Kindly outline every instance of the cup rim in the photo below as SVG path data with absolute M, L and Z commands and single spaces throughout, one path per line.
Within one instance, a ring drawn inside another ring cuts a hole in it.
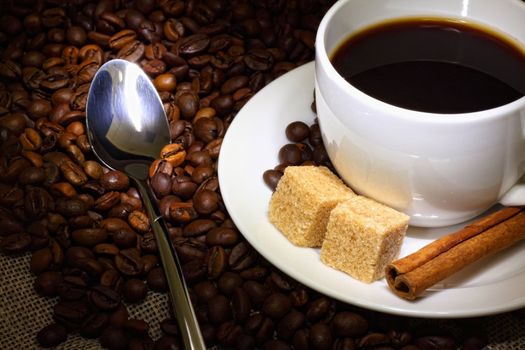
M 384 102 L 363 92 L 344 79 L 335 68 L 329 58 L 329 54 L 326 49 L 325 42 L 325 35 L 329 22 L 340 9 L 351 0 L 339 0 L 326 12 L 319 25 L 316 35 L 316 40 L 315 44 L 316 50 L 315 65 L 321 65 L 326 72 L 327 79 L 331 80 L 342 91 L 350 95 L 354 98 L 372 106 L 377 110 L 383 110 L 388 109 L 390 116 L 395 116 L 399 118 L 415 121 L 422 123 L 455 123 L 459 124 L 474 121 L 489 120 L 496 119 L 525 107 L 525 95 L 511 102 L 492 108 L 479 111 L 460 113 L 436 113 L 420 111 L 401 107 Z M 467 15 L 457 17 L 471 20 Z M 525 10 L 525 3 L 523 7 Z

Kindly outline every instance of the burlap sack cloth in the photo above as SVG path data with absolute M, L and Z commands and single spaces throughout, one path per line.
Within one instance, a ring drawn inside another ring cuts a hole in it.
M 36 334 L 41 328 L 52 322 L 52 311 L 55 301 L 38 296 L 33 288 L 34 277 L 29 270 L 30 253 L 17 257 L 10 257 L 0 254 L 0 349 L 4 350 L 17 349 L 38 349 Z M 525 350 L 525 319 L 511 314 L 502 314 L 494 316 L 482 318 L 482 322 L 488 334 L 490 344 L 486 349 Z M 150 324 L 150 336 L 156 340 L 160 335 L 159 322 L 168 316 L 168 298 L 166 294 L 154 293 L 150 291 L 144 303 L 129 306 L 130 317 L 143 319 Z M 99 343 L 95 340 L 88 340 L 76 335 L 70 335 L 65 343 L 61 344 L 57 349 L 101 349 Z M 433 320 L 427 322 L 446 323 L 445 327 L 454 327 L 454 321 L 439 320 Z

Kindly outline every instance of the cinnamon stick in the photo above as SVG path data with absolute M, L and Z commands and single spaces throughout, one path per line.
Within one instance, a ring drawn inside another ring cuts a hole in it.
M 386 268 L 386 279 L 390 287 L 396 295 L 409 300 L 414 300 L 428 288 L 472 263 L 484 257 L 495 253 L 509 247 L 525 238 L 525 212 L 523 208 L 513 207 L 508 207 L 487 216 L 475 222 L 456 232 L 443 237 L 431 243 L 417 251 L 403 258 L 389 264 Z

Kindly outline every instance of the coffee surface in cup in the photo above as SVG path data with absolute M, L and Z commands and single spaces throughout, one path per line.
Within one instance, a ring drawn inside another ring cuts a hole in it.
M 525 95 L 525 49 L 505 36 L 485 26 L 460 20 L 441 18 L 404 18 L 379 23 L 364 29 L 348 37 L 334 50 L 331 60 L 336 70 L 351 84 L 363 92 L 386 103 L 413 110 L 436 113 L 466 113 L 484 110 L 500 106 L 516 100 Z

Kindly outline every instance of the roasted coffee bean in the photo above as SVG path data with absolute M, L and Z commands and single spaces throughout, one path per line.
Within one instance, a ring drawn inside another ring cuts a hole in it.
M 30 247 L 31 243 L 31 236 L 26 233 L 14 233 L 0 238 L 0 250 L 7 254 L 16 254 L 24 252 Z
M 137 241 L 137 234 L 130 228 L 126 229 L 117 229 L 117 230 L 113 232 L 112 237 L 114 244 L 121 248 L 126 248 L 135 246 L 135 245 Z
M 199 260 L 193 260 L 187 262 L 183 264 L 182 269 L 184 278 L 191 284 L 205 277 L 207 272 L 205 263 Z
M 141 280 L 137 279 L 128 279 L 124 285 L 123 290 L 123 296 L 124 300 L 130 303 L 136 303 L 142 301 L 146 297 L 147 291 L 147 287 L 145 283 Z
M 190 177 L 184 176 L 177 176 L 173 178 L 171 189 L 173 193 L 183 199 L 191 198 L 197 189 L 198 185 L 196 183 L 192 182 Z
M 294 349 L 303 350 L 305 350 L 310 349 L 309 342 L 309 335 L 310 333 L 308 329 L 300 329 L 295 333 L 293 337 L 292 342 Z
M 300 287 L 295 289 L 290 293 L 290 298 L 294 307 L 300 307 L 305 305 L 307 304 L 309 300 L 309 296 L 308 291 L 304 288 Z
M 432 336 L 426 336 L 416 339 L 415 344 L 418 347 L 423 350 L 434 350 L 441 349 L 445 350 L 452 349 L 456 349 L 457 346 L 455 341 L 453 338 L 446 336 L 436 336 L 430 335 Z
M 200 184 L 213 177 L 214 173 L 214 168 L 210 165 L 198 165 L 193 171 L 191 175 L 191 178 L 195 183 Z
M 193 199 L 193 206 L 198 214 L 205 215 L 210 214 L 215 211 L 219 208 L 219 196 L 214 191 L 208 190 L 201 190 L 203 191 L 198 191 L 195 195 Z
M 306 313 L 306 317 L 311 321 L 315 321 L 319 320 L 325 316 L 329 312 L 331 305 L 331 301 L 325 297 L 321 297 L 312 301 L 312 302 L 309 306 Z M 361 318 L 357 318 L 357 323 L 359 326 L 363 326 Z
M 60 199 L 56 201 L 55 209 L 57 212 L 65 217 L 76 217 L 81 216 L 86 214 L 88 209 L 89 209 L 86 203 L 82 199 L 77 197 L 78 198 L 66 198 Z M 64 191 L 69 191 L 68 185 L 64 185 L 65 188 Z
M 50 211 L 54 208 L 54 201 L 52 197 L 45 189 L 38 187 L 33 187 L 26 189 L 26 192 L 24 202 L 24 212 L 32 219 L 39 219 L 44 217 Z
M 30 267 L 31 272 L 37 275 L 52 267 L 53 258 L 51 250 L 48 248 L 44 248 L 33 252 L 31 256 Z
M 102 166 L 98 163 L 94 161 L 90 160 L 86 160 L 88 161 L 84 162 L 83 168 L 85 172 L 89 177 L 94 179 L 97 180 L 103 175 L 103 171 Z
M 143 235 L 141 242 L 140 240 L 140 247 L 142 251 L 143 252 L 147 254 L 155 254 L 158 252 L 158 248 L 156 240 L 154 235 L 151 231 Z
M 65 254 L 66 263 L 70 265 L 71 266 L 75 266 L 76 262 L 81 259 L 84 258 L 94 258 L 94 256 L 91 250 L 85 247 L 79 246 L 73 246 L 69 248 L 68 248 Z
M 251 248 L 247 242 L 242 241 L 235 245 L 232 249 L 229 256 L 229 264 L 233 271 L 240 271 L 245 269 L 251 267 L 256 260 L 257 256 L 256 252 Z
M 88 274 L 90 276 L 94 278 L 98 278 L 105 270 L 105 265 L 100 262 L 100 261 L 90 258 L 85 258 L 83 259 L 79 259 L 76 263 L 77 267 Z
M 118 307 L 120 303 L 120 295 L 111 288 L 100 285 L 91 288 L 89 292 L 89 299 L 92 304 L 96 307 L 101 310 L 110 310 L 114 309 Z
M 212 99 L 210 103 L 210 107 L 214 108 L 219 116 L 225 116 L 232 111 L 232 110 L 234 106 L 234 101 L 232 96 L 228 94 L 229 95 L 220 95 Z
M 88 179 L 82 168 L 78 165 L 71 161 L 64 161 L 59 167 L 65 179 L 71 183 L 71 184 L 76 186 L 80 186 L 86 183 Z
M 360 348 L 373 347 L 381 346 L 385 346 L 389 344 L 389 338 L 386 334 L 374 332 L 366 335 L 359 340 L 358 345 Z M 445 347 L 438 347 L 441 349 L 445 349 Z M 456 347 L 451 348 L 452 349 Z
M 53 323 L 46 326 L 40 330 L 37 334 L 37 340 L 40 345 L 45 348 L 57 346 L 62 343 L 67 339 L 67 328 L 57 323 Z
M 387 332 L 391 344 L 398 348 L 407 345 L 412 342 L 412 334 L 407 331 L 399 331 L 394 329 Z M 334 319 L 335 321 L 335 316 Z
M 288 296 L 281 293 L 274 293 L 269 296 L 264 302 L 262 309 L 263 313 L 272 318 L 278 319 L 284 316 L 290 311 L 292 306 L 291 301 Z
M 177 336 L 179 335 L 179 331 L 178 324 L 176 320 L 171 318 L 163 319 L 160 323 L 160 328 L 165 335 Z
M 217 224 L 213 221 L 209 219 L 198 219 L 194 220 L 184 227 L 183 232 L 184 237 L 193 237 L 202 235 L 211 230 L 217 227 Z
M 281 177 L 283 176 L 283 172 L 278 170 L 268 169 L 270 170 L 266 170 L 263 174 L 263 179 L 265 183 L 269 186 L 272 191 L 275 191 L 279 182 Z
M 218 287 L 221 292 L 227 295 L 230 295 L 235 289 L 236 288 L 242 286 L 243 282 L 243 279 L 237 273 L 229 271 L 228 271 L 224 273 L 223 273 L 219 279 L 218 282 Z
M 172 73 L 164 73 L 159 75 L 154 79 L 153 83 L 156 88 L 159 92 L 165 91 L 169 92 L 173 91 L 176 87 L 177 85 L 177 81 L 176 76 Z M 163 68 L 162 70 L 158 73 L 162 73 Z
M 266 341 L 270 338 L 271 338 L 275 331 L 275 326 L 273 322 L 270 318 L 266 317 L 262 317 L 261 321 L 257 326 L 254 333 L 255 333 L 255 339 L 257 343 L 262 343 Z
M 86 319 L 81 326 L 79 332 L 83 337 L 90 338 L 98 338 L 103 332 L 106 328 L 109 322 L 109 316 L 104 313 L 91 313 Z
M 186 160 L 192 165 L 196 167 L 203 165 L 210 165 L 214 164 L 209 154 L 203 151 L 194 151 L 196 152 L 192 152 L 187 155 Z
M 186 202 L 171 202 L 169 209 L 169 213 L 172 220 L 176 222 L 185 223 L 189 222 L 197 218 L 198 215 L 194 208 L 192 203 Z
M 158 199 L 171 193 L 172 184 L 171 177 L 167 174 L 160 172 L 156 172 L 150 180 L 150 185 Z
M 167 145 L 163 147 L 160 153 L 160 158 L 164 159 L 170 163 L 173 167 L 177 167 L 184 161 L 186 156 L 186 152 L 181 144 L 176 143 L 172 143 Z
M 17 187 L 13 187 L 6 184 L 0 184 L 0 204 L 6 207 L 9 207 L 20 201 L 24 198 L 24 192 L 21 188 Z M 10 214 L 8 217 L 13 218 Z M 15 224 L 12 221 L 11 224 Z M 1 227 L 7 227 L 6 225 Z M 19 230 L 13 232 L 19 232 Z M 5 230 L 4 233 L 8 233 Z M 7 220 L 7 218 L 4 219 Z
M 269 278 L 268 283 L 271 283 L 272 286 L 274 286 L 279 289 L 279 290 L 288 292 L 292 290 L 293 290 L 294 284 L 293 286 L 293 281 L 286 276 L 277 272 L 273 271 L 272 271 Z
M 208 143 L 215 139 L 219 136 L 220 132 L 219 126 L 216 120 L 212 118 L 199 118 L 195 123 L 194 128 L 194 132 L 197 139 L 205 143 Z
M 76 197 L 78 194 L 76 190 L 70 183 L 66 182 L 58 182 L 50 185 L 50 193 L 56 197 L 61 197 L 61 196 L 69 198 Z M 70 206 L 72 207 L 67 206 L 66 201 L 62 201 L 58 200 L 56 203 L 56 209 L 58 212 L 62 211 L 66 212 L 68 209 L 73 208 L 73 213 L 77 209 L 81 209 L 81 213 L 77 215 L 82 215 L 88 208 L 84 204 L 82 207 L 74 206 Z M 79 197 L 76 201 L 84 203 Z M 74 215 L 66 215 L 67 216 L 75 216 Z M 63 206 L 59 206 L 60 203 Z M 61 215 L 65 215 L 64 213 Z
M 48 162 L 44 162 L 43 167 L 45 176 L 44 185 L 50 185 L 59 181 L 60 177 L 60 171 L 57 165 Z
M 155 255 L 151 254 L 147 254 L 149 255 L 144 255 L 142 256 L 142 260 L 144 263 L 144 272 L 147 273 L 151 271 L 151 269 L 152 269 L 159 264 L 159 258 Z
M 218 290 L 216 286 L 212 282 L 208 281 L 204 281 L 198 283 L 193 286 L 193 290 L 195 293 L 199 301 L 203 303 L 207 303 L 210 299 L 218 294 Z
M 81 277 L 77 276 L 64 276 L 61 283 L 58 288 L 58 293 L 62 301 L 63 300 L 77 300 L 81 299 L 86 296 L 87 288 L 87 284 L 85 280 Z
M 106 192 L 95 201 L 95 209 L 98 209 L 102 211 L 106 211 L 119 204 L 120 200 L 120 196 L 119 192 L 113 191 L 109 192 Z
M 66 301 L 60 300 L 54 307 L 54 314 L 53 316 L 55 320 L 68 328 L 74 329 L 80 327 L 80 326 L 88 315 L 89 310 L 88 306 L 85 302 L 81 301 Z
M 167 287 L 167 282 L 163 269 L 160 267 L 154 267 L 147 275 L 147 284 L 148 286 L 151 290 L 159 292 L 166 291 L 168 286 Z
M 339 338 L 334 341 L 333 349 L 336 350 L 353 350 L 357 349 L 357 346 L 352 338 Z
M 242 329 L 241 326 L 236 324 L 232 321 L 227 321 L 218 326 L 216 332 L 216 337 L 218 342 L 223 345 L 227 347 L 233 346 L 236 342 L 238 338 L 242 333 Z
M 224 295 L 218 294 L 218 295 L 211 297 L 208 302 L 208 315 L 209 319 L 212 324 L 219 325 L 223 323 L 232 319 L 232 311 L 230 306 L 230 302 Z
M 144 268 L 144 264 L 137 249 L 131 248 L 121 250 L 119 254 L 115 256 L 115 264 L 118 270 L 122 273 L 127 276 L 136 276 L 142 273 Z
M 314 147 L 312 154 L 312 159 L 315 163 L 316 164 L 321 165 L 328 164 L 330 161 L 329 157 L 323 144 Z
M 100 222 L 100 227 L 105 229 L 110 232 L 113 232 L 124 229 L 125 230 L 132 230 L 128 223 L 125 221 L 119 218 L 106 218 Z
M 23 133 L 19 136 L 19 139 L 20 143 L 24 150 L 30 151 L 34 151 L 39 149 L 42 144 L 42 138 L 38 132 L 34 129 L 30 128 L 26 128 Z
M 236 230 L 222 227 L 218 227 L 210 230 L 206 235 L 206 243 L 210 245 L 214 245 L 231 246 L 235 245 L 239 240 L 239 234 Z M 236 263 L 240 258 L 236 255 L 241 255 L 245 252 L 240 252 L 240 249 L 237 249 L 235 255 L 231 259 Z M 237 254 L 237 252 L 238 251 L 241 253 Z
M 280 150 L 279 151 L 279 160 L 281 163 L 293 165 L 300 165 L 303 161 L 301 150 L 296 144 L 287 144 L 283 146 L 282 146 Z
M 227 254 L 224 249 L 220 246 L 214 246 L 208 250 L 207 259 L 206 257 L 207 263 L 207 271 L 209 279 L 217 279 L 225 270 L 227 266 Z
M 54 297 L 58 295 L 59 287 L 62 281 L 62 275 L 57 271 L 45 271 L 38 275 L 34 282 L 34 288 L 37 293 L 42 296 L 49 297 Z
M 292 309 L 289 313 L 284 316 L 279 322 L 277 326 L 277 334 L 280 339 L 290 340 L 298 329 L 303 325 L 306 319 L 303 313 L 296 310 Z
M 114 256 L 118 254 L 119 250 L 119 249 L 116 245 L 108 243 L 100 243 L 93 247 L 92 251 L 96 254 L 99 255 L 103 255 Z
M 14 233 L 21 233 L 25 230 L 23 225 L 17 218 L 13 217 L 12 213 L 6 210 L 5 211 L 0 207 L 0 227 L 2 227 L 2 231 L 0 234 L 2 236 L 8 235 Z M 1 197 L 1 192 L 0 195 Z
M 124 350 L 128 348 L 128 344 L 129 338 L 126 334 L 123 329 L 119 328 L 111 327 L 107 327 L 109 328 L 104 329 L 100 337 L 100 344 L 104 347 L 111 350 Z
M 262 284 L 258 282 L 254 281 L 247 281 L 243 284 L 243 288 L 249 296 L 252 303 L 257 306 L 261 305 L 265 300 L 269 294 L 269 290 Z
M 124 323 L 129 319 L 129 313 L 126 307 L 126 306 L 121 303 L 118 307 L 109 314 L 109 325 L 113 327 L 117 327 L 119 328 L 123 327 Z
M 210 40 L 208 36 L 203 34 L 193 34 L 183 39 L 178 48 L 179 52 L 184 55 L 193 56 L 200 54 L 206 50 L 210 43 Z
M 150 225 L 148 216 L 143 212 L 138 210 L 135 210 L 130 213 L 128 217 L 128 221 L 131 227 L 136 230 L 143 233 L 148 232 L 150 228 Z
M 316 146 L 321 145 L 323 144 L 322 137 L 319 125 L 315 123 L 310 126 L 310 130 L 308 138 L 310 144 L 315 147 Z
M 87 228 L 85 229 L 80 229 L 72 231 L 72 237 L 75 242 L 81 245 L 86 246 L 92 247 L 98 244 L 102 243 L 106 241 L 108 237 L 108 231 L 102 228 Z
M 240 276 L 244 279 L 251 280 L 262 280 L 266 277 L 268 273 L 268 269 L 266 267 L 262 266 L 255 266 L 244 270 L 240 272 Z
M 331 348 L 333 341 L 333 336 L 329 326 L 323 323 L 316 323 L 311 327 L 309 337 L 310 342 L 312 349 L 319 349 L 317 350 L 327 349 Z
M 187 92 L 182 92 L 176 100 L 178 106 L 180 110 L 181 117 L 186 120 L 192 120 L 198 110 L 199 106 L 198 97 L 192 92 Z
M 346 311 L 336 313 L 331 322 L 332 328 L 336 336 L 341 337 L 345 337 L 356 338 L 361 337 L 367 333 L 368 329 L 368 323 L 366 319 L 362 316 L 356 313 Z M 319 311 L 315 311 L 312 307 L 307 315 L 316 319 L 319 314 L 315 315 Z M 319 301 L 316 305 L 317 310 L 324 309 L 327 304 Z M 317 299 L 320 300 L 325 300 L 323 299 Z
M 251 303 L 248 295 L 246 291 L 239 287 L 236 287 L 233 291 L 231 298 L 231 305 L 234 319 L 238 322 L 244 322 L 248 318 L 251 308 Z
M 100 184 L 108 191 L 117 191 L 126 190 L 129 186 L 129 177 L 122 172 L 115 170 L 114 171 L 110 171 L 102 175 L 99 179 Z
M 129 29 L 125 29 L 121 31 L 116 33 L 112 36 L 110 37 L 109 42 L 109 47 L 113 49 L 119 50 L 136 39 L 137 35 L 135 31 Z

